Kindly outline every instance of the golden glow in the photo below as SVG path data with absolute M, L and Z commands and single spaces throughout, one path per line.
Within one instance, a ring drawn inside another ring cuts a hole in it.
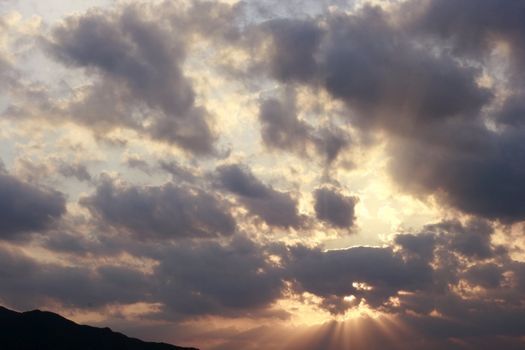
M 362 282 L 353 282 L 352 285 L 356 290 L 362 290 L 369 291 L 373 289 L 374 288 L 366 283 Z
M 238 348 L 254 350 L 317 350 L 321 349 L 328 350 L 353 349 L 362 350 L 378 348 L 378 344 L 390 344 L 388 349 L 396 349 L 397 344 L 415 334 L 407 326 L 394 316 L 382 314 L 374 312 L 363 305 L 348 313 L 346 319 L 336 319 L 324 312 L 312 307 L 310 311 L 304 307 L 313 299 L 308 295 L 304 295 L 308 300 L 303 303 L 295 303 L 289 300 L 282 302 L 274 308 L 286 307 L 295 311 L 290 319 L 269 318 L 265 320 L 254 321 L 253 319 L 240 317 L 236 319 L 215 317 L 202 318 L 186 324 L 188 333 L 175 339 L 167 337 L 167 341 L 177 341 L 204 349 L 225 348 Z M 297 320 L 308 320 L 312 322 L 296 323 Z M 237 340 L 231 343 L 231 337 L 234 333 Z
M 156 303 L 136 302 L 138 303 L 126 304 L 118 304 L 110 305 L 99 310 L 88 311 L 84 310 L 65 310 L 62 312 L 77 323 L 96 323 L 103 322 L 110 315 L 116 316 L 123 319 L 129 320 L 138 319 L 142 316 L 157 312 L 161 309 L 161 304 Z

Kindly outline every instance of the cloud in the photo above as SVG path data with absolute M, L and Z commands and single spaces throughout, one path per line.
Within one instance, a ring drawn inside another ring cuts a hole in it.
M 316 22 L 307 20 L 283 19 L 275 19 L 264 23 L 262 29 L 270 34 L 273 44 L 269 52 L 269 69 L 274 77 L 282 81 L 292 81 L 307 82 L 316 78 L 318 67 L 315 57 L 316 52 L 320 44 L 324 34 Z
M 80 181 L 91 181 L 91 176 L 85 164 L 70 164 L 65 162 L 61 162 L 58 166 L 58 170 L 60 174 L 66 177 L 73 177 Z
M 57 302 L 65 306 L 83 308 L 94 308 L 113 303 L 126 303 L 142 300 L 146 295 L 145 275 L 139 271 L 124 267 L 119 267 L 110 265 L 97 267 L 92 269 L 88 267 L 70 267 L 57 264 L 39 262 L 19 252 L 11 251 L 0 247 L 0 273 L 4 282 L 0 288 L 1 302 L 23 309 L 39 307 L 50 300 Z
M 213 240 L 195 240 L 157 245 L 129 245 L 126 250 L 135 254 L 137 259 L 153 259 L 152 270 L 146 273 L 133 268 L 101 264 L 93 267 L 73 267 L 36 262 L 18 252 L 0 249 L 1 273 L 9 283 L 3 284 L 0 290 L 4 302 L 25 307 L 49 300 L 68 306 L 84 308 L 139 302 L 158 303 L 160 310 L 147 317 L 178 323 L 213 315 L 229 318 L 246 317 L 252 318 L 285 317 L 285 313 L 275 311 L 273 305 L 286 296 L 302 297 L 306 292 L 317 297 L 316 306 L 334 314 L 341 314 L 364 305 L 385 315 L 436 348 L 448 343 L 453 338 L 471 345 L 481 337 L 502 337 L 511 342 L 523 334 L 522 321 L 525 314 L 522 303 L 525 286 L 525 264 L 510 258 L 507 252 L 492 242 L 492 227 L 485 222 L 474 220 L 469 222 L 447 221 L 425 226 L 420 232 L 399 234 L 390 245 L 379 247 L 360 246 L 330 251 L 298 244 L 258 243 L 238 234 L 220 242 Z M 475 241 L 474 235 L 480 239 L 473 250 L 464 248 L 463 241 Z M 116 254 L 108 249 L 97 254 Z M 365 325 L 368 317 L 359 320 Z
M 171 160 L 162 160 L 158 162 L 158 166 L 164 171 L 168 172 L 172 177 L 175 181 L 179 181 L 183 182 L 192 183 L 196 182 L 200 178 L 194 173 L 196 173 L 195 169 L 191 169 L 180 165 L 177 161 Z
M 308 292 L 321 298 L 319 306 L 335 314 L 342 314 L 364 302 L 374 309 L 396 315 L 408 311 L 425 316 L 435 312 L 454 318 L 461 318 L 462 311 L 470 318 L 469 308 L 474 308 L 483 316 L 493 308 L 504 314 L 515 312 L 514 307 L 505 308 L 498 305 L 496 298 L 501 297 L 512 303 L 518 302 L 522 294 L 515 287 L 521 280 L 522 264 L 509 258 L 505 249 L 492 243 L 492 227 L 485 222 L 474 220 L 463 224 L 456 221 L 447 221 L 425 226 L 418 234 L 403 233 L 395 236 L 393 245 L 382 247 L 356 247 L 334 250 L 323 250 L 300 245 L 288 246 L 282 256 L 283 266 L 286 272 L 286 278 L 293 282 L 296 293 Z M 393 299 L 398 299 L 398 304 L 391 303 Z
M 521 19 L 525 12 L 522 6 L 518 3 L 511 1 L 484 0 L 478 1 L 463 0 L 459 1 L 437 1 L 431 0 L 420 3 L 416 2 L 410 2 L 405 6 L 411 6 L 423 14 L 414 18 L 412 24 L 415 29 L 432 36 L 436 36 L 451 42 L 457 54 L 484 55 L 499 42 L 503 41 L 508 43 L 512 46 L 511 55 L 515 57 L 513 62 L 521 66 L 525 63 L 525 53 L 522 38 L 525 33 L 525 27 Z
M 54 305 L 68 309 L 92 310 L 106 317 L 114 306 L 142 303 L 157 305 L 141 322 L 185 328 L 203 322 L 229 323 L 224 331 L 206 331 L 206 337 L 233 337 L 231 346 L 217 344 L 217 348 L 242 348 L 254 334 L 284 340 L 259 328 L 234 337 L 235 326 L 279 319 L 303 317 L 302 308 L 336 318 L 361 314 L 354 333 L 339 332 L 341 324 L 328 323 L 311 332 L 296 349 L 348 348 L 349 343 L 331 343 L 338 333 L 356 335 L 355 348 L 463 349 L 522 348 L 524 332 L 525 263 L 521 261 L 521 224 L 525 219 L 525 110 L 523 6 L 511 0 L 437 0 L 390 2 L 388 6 L 359 5 L 341 8 L 335 0 L 329 9 L 316 13 L 315 1 L 294 1 L 286 17 L 268 19 L 256 6 L 278 13 L 283 6 L 273 1 L 254 4 L 195 1 L 191 2 L 122 3 L 77 14 L 42 29 L 41 46 L 29 49 L 36 36 L 20 23 L 19 35 L 0 50 L 0 85 L 7 93 L 0 102 L 6 120 L 2 135 L 8 159 L 29 182 L 20 181 L 0 166 L 0 302 L 24 308 Z M 348 246 L 349 242 L 371 242 L 370 227 L 350 240 L 333 240 L 318 229 L 356 231 L 357 198 L 342 191 L 344 182 L 360 195 L 368 221 L 374 218 L 377 199 L 394 199 L 393 208 L 407 226 L 418 225 L 416 203 L 393 198 L 400 192 L 428 201 L 428 212 L 452 219 L 399 233 L 375 232 L 382 246 Z M 279 167 L 291 159 L 300 186 L 293 190 L 285 178 L 283 188 L 258 177 L 256 170 L 267 164 Z M 128 138 L 119 148 L 93 142 L 109 137 Z M 65 69 L 50 76 L 39 68 L 42 61 Z M 301 198 L 314 198 L 311 217 L 304 215 Z M 62 148 L 73 138 L 86 147 L 67 151 Z M 68 122 L 89 128 L 95 137 L 86 137 Z M 35 184 L 52 182 L 68 195 Z M 231 147 L 231 154 L 217 160 L 222 146 Z M 44 127 L 24 116 L 49 120 Z M 248 157 L 253 170 L 237 162 Z M 253 144 L 259 131 L 264 148 Z M 100 170 L 119 175 L 94 177 Z M 383 170 L 393 180 L 385 186 Z M 234 121 L 230 116 L 233 109 L 241 111 Z M 249 346 L 269 347 L 264 341 Z M 97 164 L 82 155 L 88 151 Z M 49 56 L 39 57 L 43 46 Z M 367 179 L 374 170 L 378 179 Z
M 184 245 L 166 249 L 162 254 L 161 262 L 156 269 L 155 273 L 160 282 L 160 297 L 167 307 L 167 315 L 184 315 L 188 317 L 199 315 L 214 314 L 233 317 L 252 314 L 256 317 L 257 313 L 263 311 L 282 296 L 284 285 L 281 268 L 267 260 L 267 253 L 264 247 L 243 237 L 235 237 L 226 245 L 213 242 Z
M 222 243 L 215 241 L 195 241 L 178 244 L 157 246 L 142 250 L 142 256 L 135 256 L 136 259 L 150 258 L 154 263 L 150 272 L 111 258 L 109 250 L 99 251 L 105 262 L 89 266 L 74 263 L 67 266 L 58 263 L 42 262 L 19 251 L 0 247 L 0 275 L 5 283 L 0 286 L 1 301 L 10 306 L 23 309 L 39 307 L 50 302 L 61 307 L 96 311 L 112 305 L 124 305 L 142 302 L 157 303 L 161 309 L 148 316 L 152 318 L 176 323 L 211 315 L 226 317 L 281 318 L 286 316 L 286 312 L 269 310 L 272 304 L 281 298 L 285 288 L 282 269 L 268 259 L 269 249 L 242 236 L 235 236 Z M 82 251 L 74 250 L 73 255 Z
M 352 144 L 352 140 L 350 136 L 345 132 L 339 128 L 334 126 L 327 127 L 321 128 L 317 131 L 317 136 L 315 140 L 315 144 L 319 153 L 324 155 L 327 163 L 330 164 L 337 159 L 340 153 L 348 148 Z
M 288 272 L 295 283 L 298 290 L 314 294 L 324 299 L 322 306 L 334 314 L 343 313 L 354 305 L 358 305 L 362 297 L 373 307 L 379 307 L 388 301 L 390 297 L 396 296 L 399 290 L 416 292 L 426 288 L 432 280 L 432 269 L 426 262 L 416 259 L 404 261 L 401 255 L 394 253 L 391 248 L 359 247 L 324 252 L 320 250 L 297 246 L 290 248 L 286 263 Z M 346 302 L 345 298 L 352 295 L 356 298 L 355 304 L 350 302 Z M 364 284 L 362 289 L 359 284 Z
M 295 106 L 294 98 L 290 97 L 287 101 L 289 103 L 283 103 L 276 99 L 272 98 L 264 100 L 260 103 L 259 118 L 261 125 L 261 134 L 264 144 L 271 149 L 279 149 L 293 151 L 304 154 L 308 145 L 312 140 L 310 135 L 311 129 L 308 125 L 297 118 L 297 112 Z
M 211 154 L 215 152 L 214 145 L 217 136 L 213 128 L 213 119 L 205 108 L 196 102 L 197 97 L 191 81 L 184 72 L 183 66 L 188 45 L 185 41 L 190 30 L 212 35 L 212 30 L 226 26 L 219 14 L 235 13 L 233 9 L 224 5 L 197 3 L 185 12 L 173 5 L 165 3 L 160 5 L 125 5 L 113 11 L 91 11 L 79 16 L 68 17 L 61 25 L 54 27 L 51 38 L 45 42 L 47 51 L 59 61 L 71 67 L 81 67 L 95 82 L 80 89 L 65 114 L 70 114 L 77 122 L 99 130 L 110 130 L 119 126 L 134 129 L 155 139 L 178 145 L 182 148 L 197 154 Z M 224 28 L 223 37 L 234 30 L 230 22 L 228 29 Z M 197 9 L 209 9 L 209 16 L 204 16 Z
M 348 147 L 351 143 L 350 137 L 337 127 L 333 126 L 328 127 L 320 125 L 317 129 L 298 117 L 300 111 L 297 105 L 295 92 L 290 89 L 288 89 L 283 99 L 271 98 L 261 100 L 259 106 L 259 119 L 261 126 L 261 135 L 264 145 L 271 150 L 278 150 L 292 152 L 302 156 L 309 156 L 311 150 L 315 150 L 329 165 L 337 158 L 341 151 Z
M 162 186 L 146 186 L 148 187 L 118 185 L 109 179 L 102 179 L 94 194 L 81 199 L 81 204 L 88 208 L 92 214 L 104 223 L 131 233 L 142 239 L 155 238 L 169 239 L 192 238 L 212 238 L 234 234 L 236 225 L 227 208 L 218 198 L 199 189 L 176 186 L 172 183 L 168 183 Z
M 444 205 L 471 214 L 508 223 L 522 221 L 525 217 L 523 175 L 525 155 L 519 141 L 525 132 L 521 126 L 523 84 L 511 77 L 519 75 L 518 69 L 502 68 L 503 72 L 494 71 L 488 63 L 490 53 L 485 49 L 494 49 L 497 40 L 513 44 L 523 29 L 517 21 L 515 5 L 508 3 L 496 9 L 496 1 L 481 1 L 479 8 L 471 1 L 460 1 L 458 11 L 454 2 L 429 1 L 424 4 L 409 2 L 388 12 L 369 5 L 347 14 L 336 11 L 320 17 L 303 20 L 287 19 L 276 20 L 279 29 L 266 32 L 263 24 L 260 32 L 268 33 L 271 47 L 264 58 L 269 65 L 266 72 L 281 83 L 302 85 L 315 89 L 324 88 L 334 99 L 345 103 L 348 121 L 362 134 L 384 132 L 390 164 L 390 173 L 400 189 L 420 197 L 433 196 Z M 310 137 L 305 125 L 298 121 L 295 111 L 271 99 L 264 107 L 262 133 L 267 143 L 291 150 L 304 147 Z M 344 138 L 326 138 L 333 141 L 331 150 L 327 150 L 328 159 L 345 145 Z M 466 50 L 449 50 L 436 37 L 448 40 Z M 479 55 L 464 56 L 469 44 L 480 47 Z M 482 74 L 496 74 L 489 85 L 479 84 Z M 491 9 L 509 18 L 508 23 L 489 16 Z M 510 55 L 522 56 L 520 43 L 509 47 Z M 509 89 L 508 97 L 499 100 L 494 97 Z M 410 8 L 410 16 L 401 16 Z M 473 18 L 465 16 L 472 10 Z M 277 138 L 281 131 L 285 137 Z M 490 127 L 491 122 L 498 130 Z
M 12 87 L 16 85 L 16 72 L 12 65 L 8 62 L 6 58 L 0 56 L 0 77 L 2 78 L 2 82 L 0 83 L 2 88 L 8 88 Z M 2 23 L 0 21 L 0 27 L 2 27 Z
M 487 263 L 489 264 L 478 265 L 472 267 L 466 271 L 465 276 L 466 280 L 470 283 L 476 285 L 486 288 L 490 288 L 494 289 L 499 287 L 503 281 L 503 269 L 499 266 L 493 263 Z
M 278 29 L 271 32 L 274 53 L 267 57 L 273 68 L 269 72 L 277 79 L 284 82 L 295 82 L 324 87 L 333 97 L 344 101 L 352 112 L 351 119 L 362 128 L 379 127 L 402 134 L 448 118 L 463 118 L 475 115 L 491 97 L 491 92 L 475 84 L 479 72 L 469 67 L 462 67 L 451 57 L 444 54 L 432 55 L 424 47 L 419 47 L 397 27 L 390 24 L 390 15 L 376 8 L 366 6 L 361 10 L 350 15 L 336 14 L 326 17 L 322 27 L 314 20 L 305 23 L 294 20 L 280 20 Z M 308 73 L 298 73 L 302 68 Z
M 346 196 L 339 192 L 328 188 L 319 188 L 314 193 L 315 202 L 314 207 L 317 218 L 335 227 L 342 228 L 349 228 L 353 226 L 355 220 L 354 209 L 358 199 L 355 197 Z
M 298 213 L 297 202 L 289 193 L 277 191 L 270 186 L 264 184 L 252 174 L 248 168 L 238 165 L 227 165 L 218 167 L 216 177 L 220 186 L 237 196 L 238 200 L 250 211 L 250 213 L 259 217 L 267 224 L 271 226 L 300 228 L 304 223 L 304 218 Z
M 19 238 L 21 234 L 42 232 L 49 228 L 66 212 L 64 196 L 60 192 L 45 188 L 40 188 L 30 184 L 23 182 L 8 174 L 0 171 L 0 238 L 9 240 Z
M 417 194 L 435 194 L 442 202 L 465 212 L 491 219 L 498 219 L 508 223 L 525 220 L 525 209 L 524 204 L 525 188 L 522 184 L 523 168 L 525 161 L 525 152 L 520 141 L 524 132 L 517 130 L 498 133 L 481 128 L 477 125 L 460 125 L 433 129 L 432 133 L 426 133 L 426 141 L 403 140 L 393 143 L 390 151 L 393 157 L 390 163 L 391 174 L 396 182 L 407 191 Z

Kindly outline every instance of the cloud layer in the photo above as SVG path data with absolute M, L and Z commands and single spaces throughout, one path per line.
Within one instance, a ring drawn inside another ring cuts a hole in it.
M 0 303 L 17 308 L 51 308 L 120 325 L 159 339 L 176 341 L 160 331 L 165 327 L 178 335 L 191 334 L 207 348 L 269 348 L 273 339 L 286 339 L 290 349 L 384 348 L 385 344 L 412 349 L 522 348 L 525 325 L 525 269 L 523 229 L 525 222 L 525 84 L 524 7 L 514 0 L 435 0 L 346 3 L 297 0 L 286 4 L 269 0 L 256 2 L 125 2 L 83 10 L 55 18 L 50 12 L 32 18 L 23 5 L 0 3 L 13 11 L 0 16 L 0 145 Z M 325 323 L 298 331 L 288 332 L 287 325 Z M 355 320 L 361 333 L 339 331 Z

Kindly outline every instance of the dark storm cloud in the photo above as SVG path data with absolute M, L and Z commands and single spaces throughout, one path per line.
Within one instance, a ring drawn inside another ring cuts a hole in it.
M 0 239 L 16 239 L 20 234 L 36 232 L 42 231 L 48 228 L 66 212 L 64 195 L 56 191 L 39 187 L 23 182 L 4 172 L 0 168 Z
M 84 92 L 85 97 L 71 104 L 70 112 L 75 120 L 83 124 L 101 129 L 123 126 L 146 132 L 155 139 L 167 141 L 190 151 L 203 154 L 213 152 L 213 144 L 216 137 L 211 126 L 211 118 L 205 108 L 196 104 L 196 96 L 191 81 L 182 70 L 187 48 L 184 35 L 189 27 L 178 28 L 178 18 L 189 24 L 193 20 L 175 12 L 173 7 L 166 3 L 158 6 L 136 5 L 123 6 L 115 12 L 92 11 L 80 16 L 68 18 L 62 25 L 54 28 L 51 41 L 47 43 L 48 50 L 60 61 L 70 66 L 85 68 L 87 73 L 95 78 L 95 83 Z M 202 31 L 207 31 L 206 18 L 196 18 L 196 26 Z M 213 17 L 217 22 L 219 17 L 209 13 L 208 26 L 213 26 Z M 200 13 L 192 8 L 185 16 L 196 16 Z M 197 7 L 214 7 L 198 3 Z M 218 5 L 223 12 L 227 10 Z M 201 12 L 200 17 L 205 17 Z
M 259 217 L 267 224 L 271 226 L 299 228 L 303 224 L 304 218 L 298 213 L 297 202 L 289 193 L 277 191 L 272 186 L 266 185 L 254 176 L 248 168 L 237 165 L 226 165 L 217 168 L 217 180 L 220 186 L 235 194 L 240 202 L 250 211 L 250 213 Z
M 98 218 L 104 223 L 133 233 L 140 238 L 163 238 L 167 239 L 188 238 L 210 238 L 230 235 L 234 233 L 236 225 L 226 206 L 217 198 L 199 189 L 180 187 L 172 183 L 168 183 L 162 186 L 151 186 L 147 187 L 133 186 L 120 186 L 108 179 L 103 179 L 92 196 L 86 197 L 80 201 L 85 206 Z
M 284 287 L 281 269 L 268 261 L 265 248 L 243 237 L 235 237 L 227 246 L 214 242 L 196 244 L 174 247 L 166 250 L 155 272 L 160 281 L 160 297 L 167 307 L 169 311 L 188 316 L 197 315 L 214 314 L 236 316 L 256 314 L 258 310 L 263 310 L 280 297 Z
M 328 223 L 333 226 L 340 228 L 349 228 L 353 225 L 355 220 L 354 209 L 358 199 L 355 197 L 346 196 L 339 192 L 328 188 L 319 188 L 314 193 L 314 198 L 315 202 L 314 207 L 317 218 Z

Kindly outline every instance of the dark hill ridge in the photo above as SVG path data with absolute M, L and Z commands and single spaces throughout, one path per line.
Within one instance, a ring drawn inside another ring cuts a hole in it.
M 21 313 L 10 310 L 0 306 L 0 349 L 13 350 L 138 350 L 198 350 L 193 348 L 184 348 L 162 343 L 145 342 L 135 338 L 131 338 L 107 328 L 99 328 L 77 324 L 56 314 L 37 310 Z

